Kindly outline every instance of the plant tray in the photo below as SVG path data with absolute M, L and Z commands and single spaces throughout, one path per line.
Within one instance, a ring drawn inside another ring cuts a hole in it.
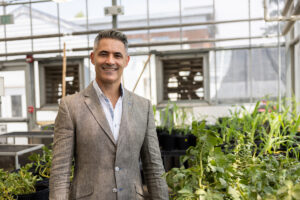
M 41 153 L 42 151 L 43 144 L 27 145 L 17 145 L 13 144 L 13 145 L 4 144 L 0 144 L 0 168 L 2 168 L 9 171 L 11 170 L 20 168 L 20 166 L 30 162 L 28 158 L 28 156 L 34 152 L 37 153 Z
M 4 138 L 5 139 L 4 144 L 7 144 L 7 139 L 12 137 L 13 139 L 13 144 L 15 144 L 15 138 L 20 137 L 27 137 L 28 139 L 28 144 L 45 144 L 43 145 L 48 146 L 53 142 L 54 132 L 52 131 L 33 131 L 31 132 L 13 132 L 7 133 L 0 135 L 0 138 Z

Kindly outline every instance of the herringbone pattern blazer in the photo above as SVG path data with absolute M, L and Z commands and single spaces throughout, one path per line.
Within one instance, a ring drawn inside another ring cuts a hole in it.
M 125 200 L 144 199 L 142 186 L 139 160 L 141 159 L 146 180 L 151 199 L 164 200 L 168 199 L 168 190 L 165 180 L 160 176 L 164 173 L 155 127 L 151 103 L 145 99 L 125 90 L 123 98 L 123 103 L 122 116 L 118 141 L 115 141 L 96 93 L 91 83 L 86 89 L 79 93 L 65 97 L 61 101 L 58 114 L 55 123 L 55 130 L 53 152 L 53 157 L 50 181 L 50 200 L 57 200 L 78 199 L 85 200 Z M 74 180 L 70 184 L 70 169 L 73 157 L 75 161 Z

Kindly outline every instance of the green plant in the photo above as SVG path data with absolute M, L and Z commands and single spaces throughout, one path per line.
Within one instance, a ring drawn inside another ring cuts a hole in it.
M 164 128 L 166 128 L 168 130 L 169 134 L 171 134 L 173 129 L 174 124 L 173 120 L 174 120 L 173 112 L 171 111 L 170 113 L 171 104 L 168 102 L 165 108 L 159 110 L 160 114 L 161 127 Z
M 52 150 L 45 146 L 41 149 L 43 149 L 43 153 L 41 154 L 33 153 L 33 154 L 29 156 L 29 158 L 33 163 L 33 164 L 35 167 L 35 172 L 37 172 L 38 173 L 40 177 L 46 178 L 50 178 L 50 173 L 52 161 Z M 71 181 L 72 181 L 74 173 L 74 159 L 71 168 L 71 175 L 70 177 Z M 52 144 L 51 145 L 52 147 Z
M 268 109 L 268 104 L 264 112 L 259 112 L 259 101 L 255 106 L 252 112 L 247 111 L 244 107 L 231 112 L 231 116 L 223 119 L 214 126 L 206 126 L 204 120 L 201 123 L 193 122 L 192 127 L 192 132 L 197 138 L 197 143 L 195 147 L 191 147 L 186 151 L 186 155 L 181 157 L 181 163 L 187 162 L 189 167 L 173 168 L 164 175 L 171 190 L 171 198 L 176 200 L 192 200 L 233 199 L 243 199 L 247 200 L 258 199 L 299 199 L 300 177 L 300 164 L 298 160 L 299 148 L 295 131 L 299 124 L 299 115 L 286 106 L 282 105 L 282 110 Z
M 37 176 L 33 176 L 32 172 L 27 171 L 32 167 L 32 164 L 26 164 L 23 168 L 22 166 L 18 172 L 16 172 L 10 173 L 6 172 L 1 169 L 0 170 L 0 189 L 1 193 L 0 198 L 2 200 L 9 200 L 14 199 L 16 195 L 20 195 L 29 194 L 36 192 L 35 187 L 34 187 L 38 178 Z
M 42 151 L 43 149 L 43 153 L 42 154 L 34 153 L 29 156 L 29 158 L 33 163 L 33 164 L 35 167 L 35 172 L 36 172 L 42 177 L 46 178 L 50 178 L 50 170 L 52 162 L 52 150 L 48 148 L 45 146 L 43 146 Z

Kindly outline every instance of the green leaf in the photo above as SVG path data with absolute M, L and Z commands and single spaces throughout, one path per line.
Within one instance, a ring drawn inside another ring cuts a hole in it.
M 195 192 L 196 195 L 205 195 L 206 193 L 206 191 L 202 189 L 197 189 Z
M 193 191 L 190 189 L 184 188 L 180 190 L 177 192 L 180 194 L 193 194 Z
M 239 192 L 237 192 L 239 191 L 234 188 L 230 186 L 228 188 L 228 194 L 232 196 L 231 197 L 235 200 L 240 200 L 240 196 L 241 197 Z
M 296 199 L 296 200 L 300 200 L 300 184 L 297 184 L 293 187 L 292 192 L 292 197 Z
M 219 180 L 222 186 L 225 187 L 227 186 L 227 182 L 222 178 L 219 178 Z

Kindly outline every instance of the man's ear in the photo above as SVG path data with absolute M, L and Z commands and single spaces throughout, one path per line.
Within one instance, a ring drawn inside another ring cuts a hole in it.
M 127 66 L 130 60 L 130 56 L 128 54 L 127 59 L 127 60 L 126 63 L 127 61 L 126 66 Z
M 90 57 L 91 63 L 95 65 L 94 60 L 94 52 L 91 52 Z

